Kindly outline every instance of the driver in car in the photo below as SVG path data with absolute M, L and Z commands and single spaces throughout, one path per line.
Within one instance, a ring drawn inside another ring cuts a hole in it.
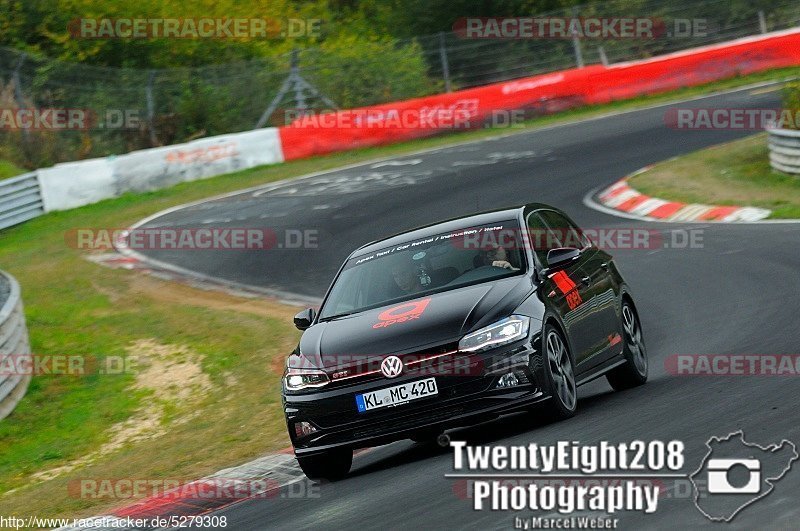
M 520 270 L 516 268 L 508 261 L 508 255 L 506 250 L 503 246 L 496 244 L 492 244 L 490 249 L 480 251 L 480 256 L 482 265 L 502 268 L 514 271 Z
M 394 282 L 401 291 L 405 294 L 410 294 L 419 292 L 423 290 L 420 278 L 412 264 L 397 263 L 393 266 L 391 271 Z

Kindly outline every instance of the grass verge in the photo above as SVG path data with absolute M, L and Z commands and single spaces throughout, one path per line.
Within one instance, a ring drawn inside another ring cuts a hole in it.
M 17 166 L 13 163 L 5 160 L 0 160 L 0 180 L 6 179 L 12 177 L 23 174 L 27 171 Z
M 288 445 L 280 407 L 279 382 L 283 359 L 299 337 L 289 321 L 296 309 L 268 301 L 244 299 L 173 284 L 140 273 L 97 266 L 65 243 L 65 233 L 76 228 L 122 227 L 164 208 L 217 194 L 354 163 L 506 133 L 487 129 L 344 153 L 249 170 L 185 184 L 152 193 L 125 196 L 70 211 L 52 213 L 0 233 L 0 267 L 14 275 L 22 286 L 33 351 L 39 355 L 73 355 L 102 358 L 116 356 L 133 361 L 136 369 L 119 375 L 91 373 L 81 376 L 34 376 L 29 393 L 12 415 L 0 423 L 0 515 L 77 516 L 95 514 L 132 500 L 75 496 L 75 480 L 117 478 L 190 480 Z M 614 110 L 627 109 L 761 81 L 797 76 L 800 69 L 785 69 L 603 106 L 580 109 L 527 122 L 527 128 L 592 117 Z
M 650 169 L 634 177 L 629 181 L 631 186 L 646 195 L 673 201 L 719 205 L 755 206 L 771 209 L 771 219 L 800 219 L 800 178 L 773 171 L 769 164 L 766 132 L 747 138 L 715 146 L 657 164 Z

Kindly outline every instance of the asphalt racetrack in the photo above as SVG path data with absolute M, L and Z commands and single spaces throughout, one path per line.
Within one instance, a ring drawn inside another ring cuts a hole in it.
M 479 211 L 531 202 L 545 202 L 566 210 L 584 227 L 607 229 L 621 227 L 652 228 L 660 231 L 698 229 L 703 241 L 697 248 L 660 248 L 611 251 L 636 296 L 651 360 L 650 382 L 637 389 L 614 394 L 603 378 L 582 388 L 578 415 L 567 421 L 549 425 L 525 414 L 454 433 L 453 437 L 476 443 L 513 445 L 578 440 L 583 442 L 681 439 L 686 445 L 686 473 L 692 473 L 705 456 L 707 439 L 742 429 L 748 441 L 766 445 L 786 439 L 800 443 L 798 378 L 789 376 L 674 376 L 665 371 L 665 361 L 675 354 L 800 354 L 800 251 L 800 224 L 670 225 L 621 219 L 585 207 L 586 194 L 648 164 L 753 133 L 749 131 L 685 131 L 665 127 L 665 106 L 411 155 L 278 184 L 177 210 L 149 221 L 146 227 L 268 227 L 281 234 L 284 229 L 313 231 L 319 248 L 245 252 L 147 252 L 148 256 L 218 278 L 314 298 L 321 297 L 346 254 L 366 242 L 424 224 Z M 228 529 L 386 529 L 513 528 L 514 517 L 530 518 L 531 511 L 474 511 L 460 481 L 444 477 L 452 471 L 452 451 L 406 441 L 357 454 L 350 477 L 340 482 L 321 484 L 313 496 L 245 500 L 216 513 L 228 516 Z M 800 465 L 796 464 L 768 496 L 742 511 L 730 525 L 732 529 L 794 528 L 800 520 Z M 669 482 L 655 514 L 617 513 L 622 529 L 652 528 L 673 529 L 720 526 L 705 519 L 684 489 Z M 673 105 L 683 107 L 778 108 L 778 93 L 749 89 Z

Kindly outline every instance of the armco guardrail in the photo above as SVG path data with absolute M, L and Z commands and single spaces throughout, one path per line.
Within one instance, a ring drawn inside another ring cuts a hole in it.
M 787 173 L 800 175 L 800 131 L 796 130 L 780 129 L 768 129 L 769 141 L 769 155 L 771 167 L 776 170 Z
M 21 298 L 19 285 L 14 278 L 0 270 L 0 368 L 21 367 L 29 366 L 31 354 Z M 23 371 L 8 370 L 4 369 L 0 371 L 0 419 L 5 418 L 16 406 L 27 391 L 31 376 Z
M 265 128 L 250 131 L 204 138 L 181 144 L 135 151 L 126 154 L 59 164 L 53 167 L 38 170 L 38 174 L 45 211 L 69 209 L 118 196 L 126 192 L 140 192 L 157 190 L 180 183 L 228 173 L 261 165 L 283 162 L 277 129 Z
M 261 165 L 283 162 L 278 130 L 273 127 L 244 132 L 204 138 L 187 143 L 136 151 L 121 155 L 58 164 L 0 182 L 0 229 L 12 226 L 50 211 L 71 209 L 118 196 L 126 192 L 139 192 L 156 190 L 180 183 L 228 173 Z
M 44 208 L 37 174 L 33 172 L 0 181 L 0 229 L 15 225 L 38 216 L 44 213 Z

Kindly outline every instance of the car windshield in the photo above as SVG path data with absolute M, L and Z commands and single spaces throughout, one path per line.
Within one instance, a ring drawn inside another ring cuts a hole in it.
M 489 225 L 468 227 L 449 233 L 438 234 L 419 240 L 413 240 L 364 255 L 349 259 L 335 283 L 320 312 L 320 320 L 326 320 L 425 295 L 524 273 L 526 269 L 525 255 L 519 235 L 519 225 L 514 219 Z

